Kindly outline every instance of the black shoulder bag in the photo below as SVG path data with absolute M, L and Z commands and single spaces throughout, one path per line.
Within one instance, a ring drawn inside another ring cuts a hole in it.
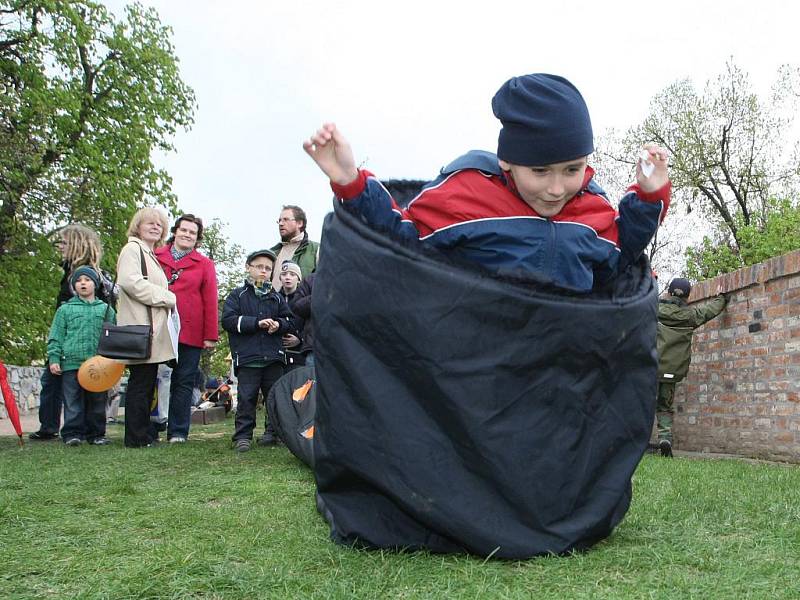
M 149 321 L 149 325 L 115 325 L 107 322 L 110 303 L 105 315 L 97 353 L 102 356 L 115 359 L 132 360 L 144 360 L 149 358 L 151 354 L 153 330 L 153 322 L 152 309 L 148 304 L 147 308 Z M 140 245 L 139 248 L 143 278 L 148 279 L 148 274 L 144 254 Z

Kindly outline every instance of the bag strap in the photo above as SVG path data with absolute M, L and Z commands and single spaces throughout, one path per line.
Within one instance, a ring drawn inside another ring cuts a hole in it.
M 144 279 L 149 280 L 149 277 L 144 254 L 140 244 L 137 244 L 140 252 L 141 269 Z M 153 324 L 152 307 L 147 304 L 148 315 L 151 332 L 153 332 Z M 103 322 L 108 322 L 108 317 L 111 306 L 108 302 L 107 307 L 104 317 Z M 118 269 L 114 277 L 112 288 L 115 288 L 118 276 Z
M 140 244 L 137 244 L 140 252 L 141 268 L 144 279 L 149 281 L 149 277 L 145 259 L 145 255 Z M 153 333 L 153 323 L 152 308 L 149 304 L 147 307 L 148 315 L 151 334 Z

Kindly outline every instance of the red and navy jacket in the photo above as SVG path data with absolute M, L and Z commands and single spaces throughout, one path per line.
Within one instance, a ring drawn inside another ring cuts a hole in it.
M 646 193 L 636 185 L 631 186 L 615 210 L 593 178 L 595 172 L 588 166 L 581 191 L 567 203 L 559 214 L 549 218 L 542 217 L 511 190 L 494 154 L 482 151 L 471 151 L 451 163 L 404 208 L 397 205 L 383 185 L 369 171 L 361 170 L 356 180 L 344 186 L 331 183 L 332 190 L 348 210 L 361 215 L 372 227 L 408 239 L 418 239 L 498 272 L 518 276 L 529 276 L 575 290 L 586 291 L 614 276 L 622 267 L 637 260 L 656 231 L 668 208 L 671 185 L 667 184 L 655 192 Z

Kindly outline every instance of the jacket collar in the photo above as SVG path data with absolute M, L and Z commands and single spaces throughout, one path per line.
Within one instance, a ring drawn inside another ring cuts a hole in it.
M 144 244 L 142 240 L 134 236 L 128 237 L 128 242 L 134 242 L 138 244 L 142 249 L 146 253 L 148 253 L 155 257 L 154 250 L 151 250 L 148 246 Z
M 94 305 L 103 303 L 97 297 L 92 301 L 86 301 L 82 299 L 78 296 L 74 294 L 66 303 L 75 304 Z
M 183 256 L 176 262 L 171 252 L 172 244 L 167 244 L 156 249 L 155 254 L 162 258 L 168 258 L 169 262 L 178 263 L 186 259 L 190 259 L 198 263 L 201 259 L 201 255 L 197 252 L 196 248 L 191 250 L 191 251 Z
M 308 235 L 307 231 L 304 231 L 302 237 L 296 250 L 295 249 L 295 253 L 308 244 Z M 285 242 L 281 241 L 277 244 L 270 249 L 276 251 L 280 251 L 281 247 L 287 244 L 294 243 L 291 239 L 289 242 Z
M 661 303 L 669 304 L 673 304 L 682 307 L 688 305 L 685 299 L 671 295 L 666 298 L 660 300 Z

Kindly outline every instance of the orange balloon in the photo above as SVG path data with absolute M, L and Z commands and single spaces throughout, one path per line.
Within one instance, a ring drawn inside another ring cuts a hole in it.
M 78 371 L 78 380 L 81 386 L 88 391 L 93 392 L 103 392 L 108 390 L 116 384 L 121 378 L 125 368 L 125 365 L 112 359 L 97 355 L 83 362 Z

